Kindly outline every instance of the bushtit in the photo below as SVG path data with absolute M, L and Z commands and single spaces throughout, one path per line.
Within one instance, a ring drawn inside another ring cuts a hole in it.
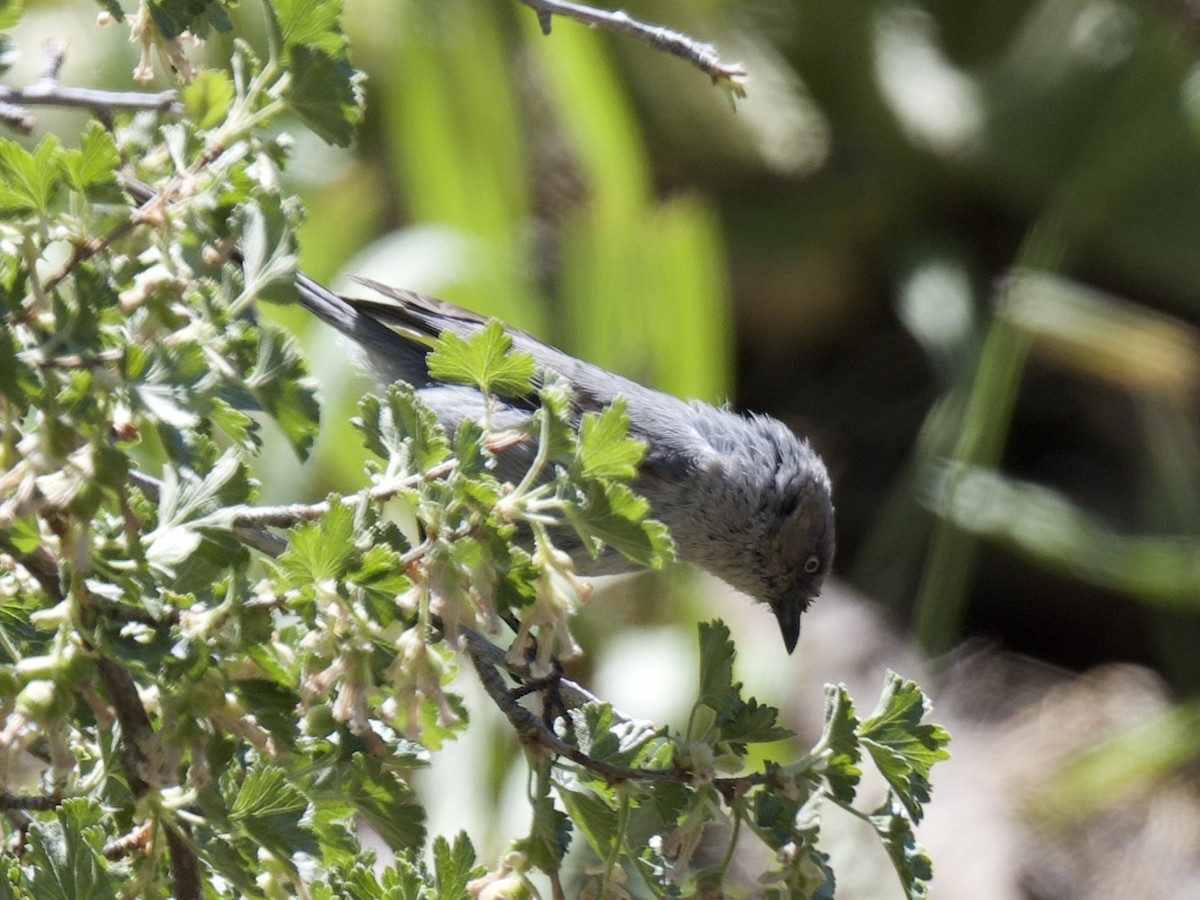
M 666 524 L 675 540 L 678 558 L 701 567 L 772 608 L 789 654 L 798 641 L 801 615 L 819 591 L 834 554 L 834 528 L 829 479 L 824 464 L 811 446 L 774 418 L 758 415 L 745 416 L 695 400 L 686 402 L 570 356 L 521 331 L 509 329 L 514 348 L 532 354 L 538 366 L 556 373 L 572 386 L 577 413 L 599 410 L 621 395 L 627 402 L 630 435 L 644 442 L 647 449 L 633 488 L 649 501 L 654 516 Z M 385 302 L 343 298 L 301 274 L 296 283 L 303 306 L 363 347 L 374 375 L 383 382 L 407 381 L 450 429 L 464 416 L 479 416 L 485 401 L 476 389 L 434 381 L 426 369 L 427 344 L 389 328 L 434 337 L 447 330 L 465 337 L 483 326 L 487 320 L 451 304 L 364 280 L 363 284 L 390 299 Z M 605 574 L 631 570 L 632 564 L 612 552 L 593 561 L 580 546 L 574 556 L 582 574 Z M 533 454 L 528 442 L 503 452 L 499 465 L 518 474 Z M 494 422 L 525 417 L 529 411 L 502 405 L 492 413 Z

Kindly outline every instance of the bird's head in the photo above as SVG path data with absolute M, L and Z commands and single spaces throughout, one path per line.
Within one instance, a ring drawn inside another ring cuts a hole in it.
M 799 500 L 795 511 L 781 518 L 778 532 L 768 540 L 768 552 L 764 554 L 763 567 L 771 575 L 762 596 L 777 619 L 787 652 L 792 653 L 798 641 L 802 615 L 819 593 L 831 565 L 834 551 L 833 511 L 827 482 L 823 485 L 798 485 Z
M 746 420 L 747 431 L 737 453 L 724 457 L 722 478 L 734 488 L 728 494 L 730 505 L 742 507 L 732 518 L 740 534 L 730 536 L 730 545 L 736 548 L 741 559 L 730 559 L 730 569 L 721 575 L 734 586 L 767 604 L 777 618 L 787 652 L 791 653 L 797 644 L 802 614 L 818 594 L 831 566 L 834 553 L 834 515 L 829 478 L 823 461 L 807 441 L 798 439 L 786 426 L 771 418 L 754 416 Z

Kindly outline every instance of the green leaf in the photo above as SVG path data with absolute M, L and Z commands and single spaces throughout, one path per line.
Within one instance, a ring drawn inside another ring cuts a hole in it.
M 93 121 L 87 126 L 80 139 L 80 149 L 64 150 L 59 156 L 60 164 L 72 188 L 80 192 L 98 186 L 115 184 L 116 171 L 121 161 L 112 135 L 98 122 Z
M 569 846 L 572 830 L 572 822 L 566 814 L 551 804 L 535 804 L 530 835 L 524 839 L 515 842 L 515 848 L 527 852 L 531 864 L 544 871 L 553 871 L 560 868 Z
M 571 710 L 570 714 L 576 745 L 580 750 L 592 758 L 616 766 L 633 767 L 642 765 L 645 752 L 649 746 L 662 738 L 661 732 L 646 722 L 618 719 L 610 704 L 593 702 Z
M 107 836 L 100 824 L 105 815 L 97 802 L 80 798 L 63 800 L 53 821 L 36 821 L 28 832 L 27 861 L 33 874 L 30 881 L 31 895 L 42 900 L 76 900 L 80 898 L 103 900 L 117 897 L 117 891 L 109 876 L 102 850 Z
M 540 377 L 542 381 L 538 391 L 539 407 L 531 424 L 531 431 L 537 434 L 544 447 L 548 459 L 569 465 L 576 459 L 578 438 L 573 422 L 573 394 L 565 381 L 549 373 L 543 373 Z
M 729 744 L 734 751 L 740 754 L 745 753 L 745 745 L 752 743 L 768 743 L 786 739 L 793 736 L 793 732 L 778 725 L 779 709 L 760 703 L 755 698 L 739 699 L 732 707 L 724 711 L 719 711 L 717 721 L 720 742 Z
M 447 331 L 441 334 L 426 359 L 430 376 L 447 382 L 474 385 L 485 393 L 509 397 L 523 396 L 531 391 L 535 365 L 533 357 L 527 353 L 511 351 L 512 340 L 499 321 L 491 319 L 486 326 L 465 339 L 455 333 Z
M 756 830 L 763 835 L 768 846 L 777 851 L 788 846 L 787 864 L 783 869 L 768 873 L 761 881 L 766 885 L 783 884 L 789 889 L 787 894 L 766 892 L 767 897 L 784 896 L 804 897 L 808 900 L 834 900 L 835 883 L 834 874 L 828 863 L 830 857 L 819 850 L 822 798 L 820 791 L 812 791 L 806 795 L 790 796 L 778 791 L 762 790 L 754 792 L 753 803 Z
M 484 871 L 483 867 L 475 865 L 475 852 L 469 837 L 461 831 L 455 838 L 453 845 L 440 835 L 435 838 L 432 849 L 436 886 L 436 897 L 440 900 L 456 900 L 467 895 L 467 883 L 473 878 L 480 877 Z
M 915 823 L 920 821 L 923 813 L 922 805 L 930 798 L 929 772 L 934 763 L 949 758 L 947 747 L 950 737 L 944 729 L 934 724 L 923 724 L 922 720 L 930 711 L 931 705 L 917 684 L 888 671 L 880 701 L 872 715 L 862 721 L 857 730 L 859 738 Z
M 591 552 L 595 552 L 595 542 L 599 540 L 633 561 L 651 568 L 659 568 L 665 563 L 674 559 L 674 544 L 666 527 L 656 520 L 646 518 L 649 512 L 649 504 L 624 484 L 604 481 L 589 481 L 582 495 L 564 506 L 564 514 Z
M 349 764 L 343 763 L 338 786 L 344 793 L 346 798 L 367 820 L 393 851 L 399 851 L 420 847 L 425 840 L 424 811 L 411 790 L 396 774 L 386 770 L 378 759 L 355 752 Z
M 852 701 L 844 686 L 826 685 L 826 692 L 823 733 L 817 745 L 821 750 L 824 760 L 823 774 L 832 795 L 842 803 L 848 804 L 853 801 L 862 771 L 858 764 L 861 758 L 861 750 L 857 735 L 859 721 L 855 715 Z
M 629 420 L 625 398 L 619 397 L 599 413 L 585 413 L 580 424 L 578 453 L 583 473 L 591 477 L 623 479 L 633 479 L 637 473 L 637 467 L 645 453 L 646 447 L 643 442 L 627 436 Z
M 8 211 L 25 215 L 49 215 L 51 203 L 61 183 L 59 160 L 61 149 L 58 139 L 52 135 L 46 135 L 31 154 L 14 141 L 0 139 L 0 211 Z
M 239 237 L 242 251 L 242 269 L 245 281 L 243 296 L 283 302 L 293 299 L 297 256 L 295 235 L 287 214 L 276 197 L 265 195 L 259 198 L 239 204 L 231 221 L 231 231 Z
M 597 856 L 603 859 L 611 852 L 612 847 L 618 836 L 618 813 L 600 798 L 589 792 L 571 790 L 559 785 L 556 791 L 566 809 L 571 821 L 580 831 L 590 847 Z
M 380 611 L 376 613 L 382 621 L 390 622 L 396 613 L 395 597 L 405 592 L 411 584 L 400 564 L 399 554 L 388 545 L 375 543 L 362 552 L 348 578 L 366 592 L 369 599 L 380 601 L 386 612 L 386 618 Z
M 233 682 L 232 689 L 248 713 L 254 716 L 255 720 L 270 731 L 280 746 L 287 746 L 294 739 L 298 725 L 295 714 L 300 699 L 292 688 L 293 681 L 278 670 L 278 665 L 271 665 L 268 671 L 272 674 L 283 675 L 286 680 L 282 681 L 253 678 L 240 678 Z M 272 662 L 271 658 L 265 651 L 256 655 L 254 659 Z M 261 648 L 249 648 L 253 651 Z
M 240 788 L 229 811 L 230 819 L 240 827 L 245 835 L 283 861 L 290 863 L 294 853 L 318 854 L 320 848 L 312 828 L 302 821 L 308 809 L 308 799 L 290 780 L 286 772 L 280 767 L 265 763 L 258 763 L 250 770 Z
M 408 473 L 423 472 L 447 459 L 450 454 L 449 442 L 435 414 L 421 401 L 411 386 L 403 382 L 396 382 L 389 386 L 382 398 L 372 394 L 364 395 L 359 404 L 360 415 L 352 423 L 364 436 L 367 449 L 386 460 L 391 470 Z
M 176 38 L 184 31 L 189 31 L 198 38 L 206 38 L 212 29 L 223 33 L 231 30 L 232 24 L 222 4 L 213 0 L 202 2 L 195 0 L 153 0 L 148 5 L 154 23 L 168 40 Z
M 777 724 L 779 711 L 752 698 L 744 700 L 741 695 L 741 684 L 733 681 L 733 664 L 736 654 L 727 626 L 718 621 L 699 623 L 700 659 L 700 676 L 697 706 L 710 709 L 711 724 L 698 726 L 696 734 L 689 735 L 690 739 L 705 740 L 713 746 L 726 745 L 735 753 L 745 754 L 745 744 L 771 742 L 791 737 L 793 733 Z
M 7 30 L 13 28 L 19 21 L 23 13 L 23 3 L 19 0 L 3 0 L 0 4 L 0 30 Z
M 289 534 L 288 548 L 279 558 L 278 562 L 284 574 L 286 583 L 292 587 L 303 587 L 322 582 L 343 579 L 351 562 L 359 552 L 354 542 L 355 534 L 352 510 L 343 504 L 335 494 L 329 497 L 329 509 L 317 520 L 294 527 Z
M 224 120 L 235 97 L 235 89 L 229 74 L 223 70 L 215 69 L 204 69 L 197 73 L 195 78 L 180 90 L 180 96 L 185 108 L 187 119 L 198 129 L 212 129 Z
M 700 667 L 697 703 L 707 707 L 715 712 L 729 708 L 739 700 L 740 684 L 733 683 L 733 664 L 736 653 L 728 628 L 720 619 L 709 622 L 702 622 L 698 624 L 700 651 L 699 655 Z
M 274 0 L 272 7 L 278 19 L 281 36 L 288 47 L 300 46 L 320 50 L 332 56 L 342 56 L 348 43 L 340 25 L 341 3 L 337 0 Z
M 20 348 L 16 334 L 10 328 L 2 328 L 0 332 L 0 392 L 18 409 L 24 409 L 27 403 L 35 397 L 39 387 L 39 376 L 35 369 L 22 360 L 19 356 Z
M 210 374 L 209 365 L 202 347 L 194 340 L 179 340 L 169 347 L 160 344 L 136 350 L 131 345 L 126 354 L 126 377 L 131 383 L 131 398 L 135 410 L 153 422 L 171 457 L 177 461 L 191 458 L 189 453 L 195 442 L 195 432 L 201 425 L 203 420 L 196 407 L 202 405 L 200 398 L 206 390 L 205 383 Z
M 905 815 L 905 809 L 893 792 L 889 791 L 884 803 L 869 817 L 894 866 L 906 895 L 911 900 L 925 900 L 929 895 L 930 884 L 933 874 L 931 861 L 923 847 L 916 842 L 911 820 Z
M 304 460 L 320 430 L 319 421 L 320 409 L 316 394 L 316 382 L 308 376 L 305 360 L 295 340 L 276 326 L 264 324 L 260 327 L 254 365 L 244 378 L 244 386 L 264 410 L 272 416 L 288 438 L 299 457 Z
M 158 570 L 176 580 L 175 589 L 183 592 L 198 586 L 210 587 L 217 571 L 244 557 L 245 548 L 222 532 L 228 527 L 233 507 L 247 501 L 252 493 L 248 473 L 238 453 L 230 448 L 201 477 L 191 470 L 164 466 L 158 506 L 158 526 L 142 538 L 147 560 Z
M 328 143 L 341 147 L 348 147 L 353 138 L 354 126 L 361 116 L 361 92 L 359 88 L 360 76 L 348 63 L 321 50 L 304 46 L 294 46 L 290 53 L 292 80 L 286 99 L 289 107 L 311 130 Z
M 474 419 L 464 418 L 457 423 L 453 439 L 453 455 L 458 461 L 458 471 L 472 480 L 486 478 L 488 474 L 489 458 L 484 449 L 486 434 L 481 424 Z
M 226 402 L 219 397 L 213 397 L 208 412 L 208 419 L 244 450 L 250 453 L 256 452 L 261 446 L 261 437 L 259 424 L 250 416 Z

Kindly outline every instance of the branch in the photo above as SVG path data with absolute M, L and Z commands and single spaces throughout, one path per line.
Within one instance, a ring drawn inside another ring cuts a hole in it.
M 22 133 L 32 132 L 36 122 L 23 107 L 36 106 L 49 106 L 88 109 L 102 119 L 109 120 L 114 112 L 144 110 L 168 113 L 179 113 L 184 110 L 176 92 L 172 90 L 155 93 L 132 91 L 108 91 L 96 89 L 65 87 L 58 82 L 58 74 L 64 60 L 67 47 L 67 42 L 50 40 L 45 43 L 42 74 L 37 84 L 25 88 L 0 86 L 0 120 Z
M 114 861 L 145 850 L 152 840 L 152 823 L 146 822 L 137 826 L 130 832 L 108 841 L 103 847 L 102 851 L 105 858 Z
M 507 663 L 501 650 L 477 632 L 460 627 L 460 633 L 468 654 L 485 690 L 513 727 L 521 741 L 527 745 L 539 747 L 573 762 L 613 784 L 632 781 L 694 785 L 697 781 L 696 773 L 680 769 L 652 769 L 617 766 L 596 759 L 564 741 L 539 717 L 521 705 L 509 690 L 500 673 L 501 667 L 513 674 L 514 667 Z M 738 777 L 714 778 L 710 784 L 723 795 L 727 803 L 756 785 L 770 783 L 776 779 L 776 770 L 772 768 Z M 576 707 L 598 699 L 572 682 L 562 679 L 558 687 L 568 706 Z M 617 716 L 628 721 L 629 717 L 614 711 Z
M 141 775 L 150 768 L 150 752 L 155 740 L 154 730 L 138 692 L 136 683 L 128 669 L 96 652 L 94 658 L 95 671 L 114 710 L 121 729 L 119 750 L 130 791 L 135 800 L 149 791 L 150 785 Z M 174 896 L 183 900 L 201 900 L 202 888 L 198 860 L 184 834 L 176 831 L 174 825 L 161 817 L 159 821 L 165 832 L 170 860 Z M 18 560 L 39 582 L 43 590 L 57 602 L 64 599 L 62 581 L 52 555 L 42 546 L 30 553 L 18 555 Z M 186 829 L 186 825 L 179 822 L 179 829 Z M 92 601 L 95 597 L 89 593 L 87 599 Z M 87 592 L 81 584 L 78 589 Z
M 685 34 L 661 26 L 644 23 L 619 10 L 615 11 L 605 10 L 564 0 L 518 0 L 535 11 L 544 35 L 550 35 L 552 17 L 556 15 L 642 41 L 654 48 L 680 57 L 707 74 L 715 84 L 724 84 L 738 97 L 744 97 L 746 92 L 747 72 L 743 64 L 723 62 L 714 46 L 697 40 Z
M 15 810 L 49 811 L 58 808 L 61 804 L 61 797 L 54 795 L 25 795 L 2 792 L 0 796 L 0 810 L 6 811 Z
M 330 510 L 330 504 L 327 500 L 309 504 L 291 504 L 272 507 L 235 507 L 233 522 L 236 527 L 256 528 L 273 527 L 289 527 L 319 518 Z M 433 481 L 449 475 L 458 465 L 457 459 L 450 459 L 425 471 L 397 480 L 378 485 L 359 493 L 343 496 L 340 501 L 347 506 L 353 506 L 364 496 L 371 501 L 382 502 L 392 499 L 402 491 L 416 486 L 426 481 Z
M 623 769 L 600 763 L 564 743 L 535 716 L 521 706 L 510 694 L 499 673 L 500 668 L 517 678 L 528 678 L 528 670 L 509 662 L 504 651 L 475 630 L 459 625 L 458 634 L 489 693 L 522 737 L 529 737 L 558 753 L 617 781 L 646 776 L 650 780 L 665 780 L 674 773 L 654 770 Z M 244 544 L 276 558 L 286 549 L 286 541 L 261 526 L 263 519 L 248 515 L 246 521 L 256 520 L 258 525 L 238 524 L 232 529 L 234 536 Z M 557 690 L 566 708 L 576 708 L 600 700 L 579 685 L 567 679 L 558 679 Z M 157 479 L 133 469 L 129 479 L 153 502 L 158 502 L 161 485 Z M 283 507 L 279 509 L 314 511 L 319 505 L 327 509 L 327 504 L 315 504 L 310 507 Z M 614 710 L 614 714 L 628 722 L 631 717 Z M 449 467 L 456 460 L 449 460 L 441 466 Z M 425 473 L 426 478 L 440 466 Z M 685 780 L 675 776 L 670 780 Z

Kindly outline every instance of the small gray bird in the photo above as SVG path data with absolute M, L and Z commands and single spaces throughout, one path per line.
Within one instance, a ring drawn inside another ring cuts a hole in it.
M 509 328 L 514 348 L 531 354 L 539 367 L 555 372 L 572 386 L 577 413 L 599 410 L 621 395 L 627 402 L 630 435 L 646 443 L 647 450 L 633 488 L 650 502 L 653 514 L 670 529 L 680 559 L 699 566 L 770 607 L 778 621 L 789 654 L 798 642 L 801 615 L 816 596 L 830 567 L 834 550 L 834 527 L 829 478 L 818 453 L 777 420 L 761 415 L 744 416 L 698 401 L 685 402 L 568 355 L 523 332 Z M 304 307 L 364 348 L 374 375 L 386 384 L 400 379 L 410 384 L 450 429 L 463 417 L 476 416 L 484 409 L 484 398 L 474 389 L 431 379 L 424 360 L 430 347 L 391 328 L 434 338 L 446 330 L 465 337 L 484 326 L 487 320 L 452 304 L 360 279 L 361 283 L 390 299 L 386 302 L 341 297 L 301 274 L 295 282 Z M 592 561 L 581 548 L 575 562 L 582 574 L 608 574 L 631 570 L 632 564 L 613 553 Z M 509 408 L 514 417 L 528 412 Z

